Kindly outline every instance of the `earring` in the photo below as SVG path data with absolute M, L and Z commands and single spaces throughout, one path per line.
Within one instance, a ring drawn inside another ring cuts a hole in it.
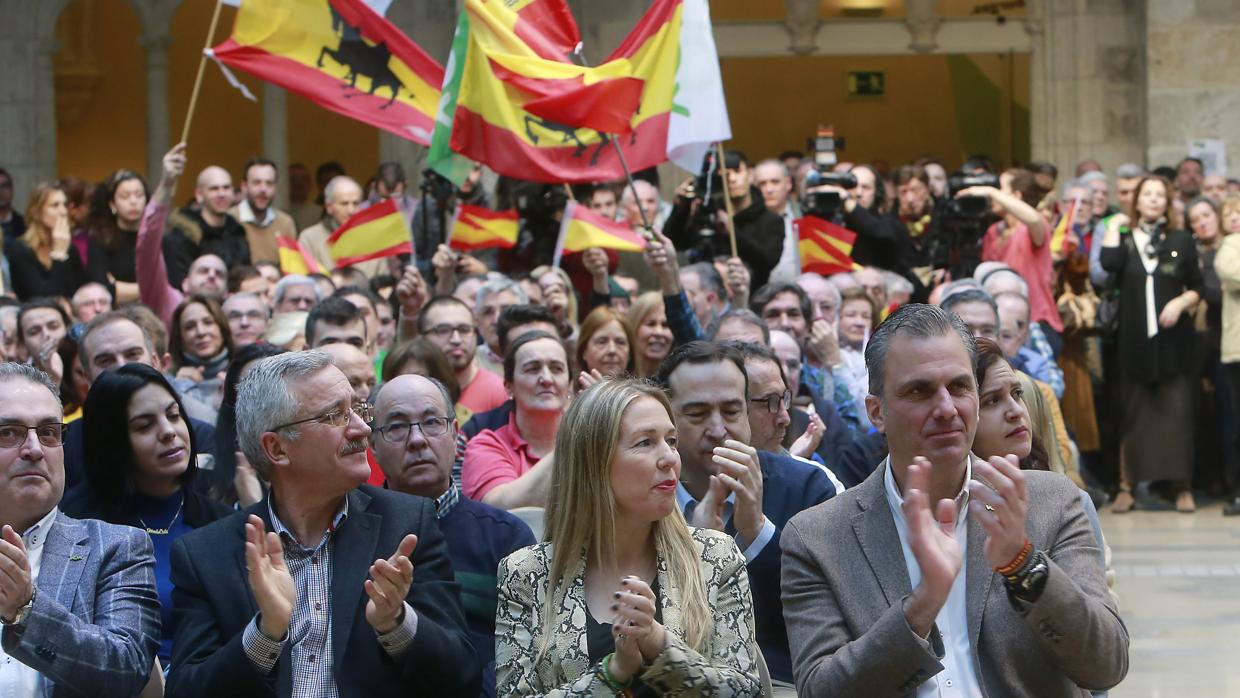
M 110 209 L 113 216 L 117 214 L 117 209 L 115 209 L 114 207 Z

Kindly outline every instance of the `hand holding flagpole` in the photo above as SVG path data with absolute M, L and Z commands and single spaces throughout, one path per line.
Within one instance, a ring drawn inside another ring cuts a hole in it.
M 729 188 L 728 177 L 729 172 L 727 166 L 722 141 L 718 141 L 716 146 L 724 192 L 723 198 L 725 203 L 726 217 L 726 226 L 729 237 L 731 253 L 731 257 L 738 258 L 738 254 L 736 238 L 734 227 L 733 210 Z
M 209 27 L 202 54 L 200 56 L 200 60 L 181 137 L 179 142 L 187 143 L 194 113 L 204 73 L 207 56 L 207 52 L 212 46 L 222 7 L 222 0 L 217 0 Z

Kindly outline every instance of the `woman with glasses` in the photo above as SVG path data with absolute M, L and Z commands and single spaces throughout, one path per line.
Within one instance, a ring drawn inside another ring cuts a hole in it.
M 522 335 L 509 345 L 504 358 L 505 386 L 513 398 L 513 410 L 507 424 L 496 430 L 483 430 L 470 441 L 465 453 L 462 474 L 462 485 L 466 496 L 503 509 L 544 505 L 552 467 L 550 459 L 561 419 L 570 397 L 569 358 L 559 338 L 543 331 L 533 331 Z
M 231 510 L 192 488 L 197 472 L 197 449 L 179 397 L 165 377 L 153 368 L 144 364 L 131 363 L 100 375 L 90 388 L 83 410 L 83 452 L 93 455 L 86 459 L 85 472 L 88 488 L 62 506 L 68 515 L 78 518 L 90 518 L 141 528 L 148 533 L 154 546 L 156 585 L 160 599 L 162 635 L 159 657 L 164 668 L 171 662 L 174 625 L 170 572 L 172 544 L 182 535 L 231 514 Z
M 1192 416 L 1195 374 L 1194 369 L 1195 334 L 1192 313 L 1197 305 L 1203 285 L 1196 245 L 1191 235 L 1172 223 L 1171 185 L 1159 177 L 1146 177 L 1137 184 L 1130 211 L 1110 217 L 1102 241 L 1101 266 L 1114 277 L 1121 293 L 1118 331 L 1119 381 L 1123 402 L 1121 423 L 1120 488 L 1111 511 L 1118 513 L 1128 512 L 1136 505 L 1131 488 L 1142 481 L 1171 480 L 1177 491 L 1176 509 L 1186 513 L 1196 510 L 1191 488 L 1194 457 L 1194 426 Z
M 496 625 L 497 695 L 756 696 L 759 688 L 752 603 L 744 558 L 730 537 L 712 530 L 688 528 L 675 498 L 681 468 L 671 407 L 661 389 L 633 380 L 605 380 L 581 393 L 568 410 L 556 446 L 557 454 L 546 521 L 546 542 L 517 551 L 500 563 Z

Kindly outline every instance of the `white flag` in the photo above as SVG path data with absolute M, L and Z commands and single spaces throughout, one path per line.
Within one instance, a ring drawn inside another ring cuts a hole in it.
M 667 142 L 669 159 L 681 167 L 692 172 L 699 172 L 705 154 L 715 142 L 729 140 L 732 136 L 722 86 L 718 56 L 712 32 L 707 0 L 683 0 L 682 21 L 680 44 L 680 63 L 678 68 Z

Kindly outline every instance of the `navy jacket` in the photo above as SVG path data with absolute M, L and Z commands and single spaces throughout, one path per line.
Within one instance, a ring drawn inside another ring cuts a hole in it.
M 482 669 L 469 639 L 444 539 L 437 524 L 432 501 L 364 485 L 350 492 L 348 517 L 335 533 L 332 578 L 332 644 L 339 697 L 428 695 L 471 696 L 479 694 Z M 181 537 L 173 546 L 172 574 L 176 627 L 173 662 L 167 685 L 168 696 L 288 696 L 291 690 L 291 642 L 287 644 L 270 675 L 261 675 L 243 652 L 242 633 L 258 611 L 247 581 L 244 523 L 249 514 L 260 516 L 271 531 L 267 498 L 250 508 Z M 418 542 L 411 560 L 415 572 L 407 601 L 418 615 L 417 631 L 412 644 L 399 661 L 389 658 L 364 616 L 367 596 L 362 586 L 375 559 L 388 557 L 407 533 L 417 534 Z

